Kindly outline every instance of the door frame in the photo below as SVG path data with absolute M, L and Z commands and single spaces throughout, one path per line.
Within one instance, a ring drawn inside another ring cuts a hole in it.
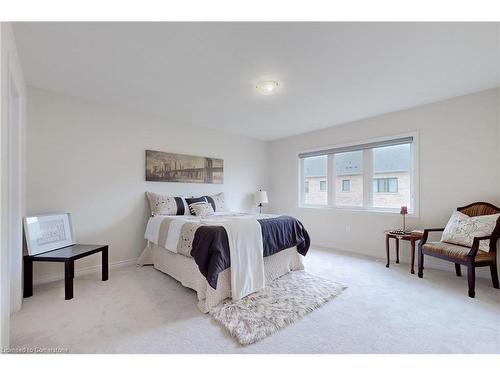
M 1 281 L 0 286 L 0 347 L 7 349 L 10 344 L 10 314 L 21 309 L 22 299 L 22 259 L 23 254 L 22 231 L 22 218 L 25 212 L 25 124 L 26 90 L 21 66 L 18 58 L 12 31 L 8 23 L 0 23 L 0 46 L 1 60 L 0 65 L 1 95 L 0 132 L 1 154 L 0 177 L 1 183 L 0 208 L 0 249 L 1 253 L 0 272 Z
M 23 94 L 21 90 L 22 82 L 17 66 L 10 54 L 8 61 L 8 145 L 8 224 L 8 238 L 7 240 L 9 252 L 10 290 L 10 313 L 21 310 L 22 300 L 22 268 L 23 240 L 22 219 L 24 211 L 24 176 L 23 153 L 24 149 L 23 144 L 23 110 L 24 101 Z

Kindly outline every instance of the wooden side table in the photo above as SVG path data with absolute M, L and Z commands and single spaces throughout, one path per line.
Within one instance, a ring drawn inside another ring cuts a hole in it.
M 83 257 L 102 252 L 102 280 L 104 281 L 108 280 L 108 245 L 72 245 L 63 248 L 31 256 L 24 256 L 24 298 L 31 297 L 33 294 L 33 261 L 52 262 L 63 262 L 65 265 L 65 299 L 68 300 L 73 299 L 74 261 Z
M 411 246 L 411 266 L 410 270 L 411 274 L 414 274 L 415 246 L 416 241 L 420 241 L 423 236 L 423 231 L 417 230 L 411 232 L 406 234 L 397 234 L 391 233 L 389 230 L 385 231 L 386 250 L 387 262 L 386 267 L 389 268 L 390 258 L 390 240 L 391 238 L 395 239 L 396 245 L 396 263 L 399 263 L 399 241 L 402 240 L 409 241 Z

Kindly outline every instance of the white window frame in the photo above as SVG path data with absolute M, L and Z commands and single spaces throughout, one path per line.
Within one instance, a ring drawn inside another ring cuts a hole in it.
M 416 130 L 415 132 L 404 133 L 340 144 L 336 144 L 323 147 L 316 149 L 303 150 L 297 153 L 298 165 L 298 207 L 305 209 L 324 209 L 342 212 L 354 212 L 399 215 L 400 208 L 390 208 L 372 207 L 369 205 L 373 202 L 372 153 L 367 150 L 363 153 L 363 207 L 353 206 L 336 206 L 332 203 L 335 202 L 334 169 L 334 154 L 328 154 L 328 167 L 327 180 L 328 204 L 324 205 L 314 205 L 304 203 L 305 196 L 304 187 L 304 170 L 303 165 L 304 159 L 300 158 L 298 154 L 326 150 L 334 148 L 349 147 L 370 143 L 389 141 L 400 138 L 409 137 L 413 137 L 413 141 L 410 145 L 411 158 L 410 173 L 411 199 L 412 201 L 411 210 L 407 216 L 419 218 L 419 196 L 420 192 L 419 185 L 419 134 Z

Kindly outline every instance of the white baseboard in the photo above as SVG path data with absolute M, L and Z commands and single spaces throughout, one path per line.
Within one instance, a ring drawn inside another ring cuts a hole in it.
M 37 285 L 57 281 L 64 280 L 64 272 L 56 274 L 46 275 L 34 279 L 32 284 Z M 75 269 L 75 277 L 92 273 L 97 272 L 101 272 L 102 266 L 101 264 L 97 264 L 99 265 L 85 267 L 77 269 Z M 137 258 L 119 261 L 109 263 L 109 270 L 114 269 L 136 264 Z

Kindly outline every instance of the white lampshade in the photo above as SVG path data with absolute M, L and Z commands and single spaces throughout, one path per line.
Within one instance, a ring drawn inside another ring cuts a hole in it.
M 268 199 L 267 192 L 265 191 L 260 190 L 255 193 L 255 203 L 258 205 L 265 203 L 268 203 Z

